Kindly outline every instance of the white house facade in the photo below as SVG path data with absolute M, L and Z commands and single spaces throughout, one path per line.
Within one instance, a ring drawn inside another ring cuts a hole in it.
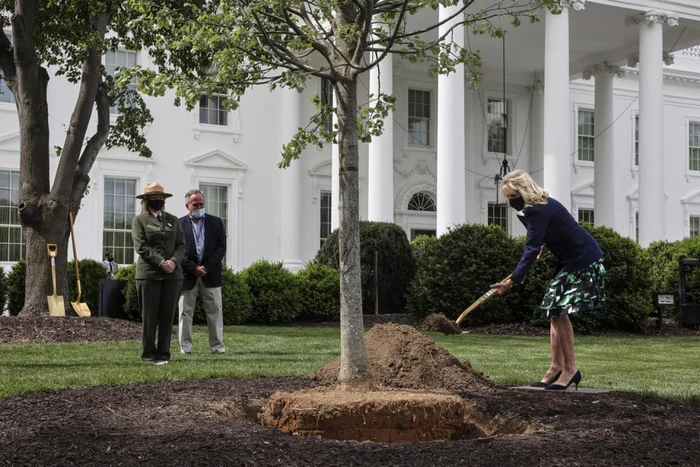
M 480 87 L 471 89 L 466 69 L 433 79 L 424 67 L 393 56 L 362 78 L 360 89 L 365 101 L 379 90 L 396 95 L 396 108 L 382 136 L 360 146 L 360 218 L 397 223 L 410 239 L 419 234 L 444 234 L 450 227 L 464 223 L 497 223 L 514 235 L 525 234 L 513 211 L 506 208 L 495 181 L 502 168 L 526 170 L 580 220 L 609 227 L 645 246 L 656 240 L 673 240 L 700 235 L 700 46 L 700 4 L 694 0 L 567 0 L 560 16 L 544 12 L 539 23 L 507 28 L 505 41 L 473 35 L 462 28 L 450 39 L 483 53 Z M 90 174 L 91 182 L 75 224 L 79 257 L 98 259 L 111 250 L 120 264 L 135 261 L 130 235 L 130 222 L 138 207 L 135 198 L 149 181 L 159 181 L 172 196 L 165 208 L 177 216 L 185 215 L 184 193 L 193 187 L 205 191 L 208 212 L 223 217 L 228 235 L 227 265 L 238 270 L 261 258 L 281 262 L 294 271 L 313 258 L 325 237 L 338 225 L 337 145 L 309 148 L 287 169 L 278 169 L 282 145 L 314 114 L 313 95 L 332 100 L 325 83 L 313 77 L 303 93 L 255 87 L 245 94 L 237 111 L 222 111 L 218 98 L 203 98 L 192 112 L 172 106 L 173 96 L 144 97 L 155 119 L 145 133 L 154 157 L 144 160 L 122 148 L 103 149 Z M 0 83 L 0 231 L 0 265 L 10 265 L 23 256 L 22 237 L 16 214 L 19 162 L 19 126 L 12 94 Z M 78 89 L 56 75 L 49 82 L 51 145 L 61 146 Z M 120 50 L 105 55 L 106 67 L 150 65 L 147 52 Z M 433 22 L 450 11 L 415 17 L 415 21 Z

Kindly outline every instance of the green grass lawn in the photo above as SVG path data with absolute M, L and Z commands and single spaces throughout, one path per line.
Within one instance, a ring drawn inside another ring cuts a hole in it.
M 177 342 L 173 341 L 173 356 L 169 365 L 157 366 L 140 361 L 140 341 L 85 343 L 0 345 L 0 397 L 57 389 L 174 380 L 226 377 L 288 376 L 311 374 L 339 355 L 339 329 L 307 327 L 245 327 L 225 327 L 226 355 L 212 355 L 208 348 L 206 327 L 195 327 L 193 355 L 183 356 L 177 352 Z M 582 386 L 652 394 L 689 401 L 700 401 L 700 385 L 698 381 L 698 363 L 700 359 L 700 338 L 650 337 L 576 337 L 577 363 L 583 374 Z M 549 343 L 546 337 L 472 335 L 445 336 L 438 333 L 425 333 L 461 360 L 469 360 L 475 370 L 483 372 L 494 381 L 510 384 L 525 384 L 539 379 L 549 363 Z

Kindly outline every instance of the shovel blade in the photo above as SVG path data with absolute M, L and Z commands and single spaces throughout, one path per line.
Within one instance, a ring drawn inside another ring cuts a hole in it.
M 63 296 L 51 295 L 52 296 L 47 296 L 47 300 L 49 309 L 50 316 L 56 316 L 65 317 L 65 309 Z
M 89 317 L 91 316 L 91 312 L 87 304 L 88 303 L 85 303 L 71 302 L 72 307 L 76 314 L 80 317 Z

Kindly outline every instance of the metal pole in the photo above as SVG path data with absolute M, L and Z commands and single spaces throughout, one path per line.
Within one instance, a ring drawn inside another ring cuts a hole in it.
M 378 286 L 378 252 L 379 251 L 375 250 L 375 272 L 374 276 L 375 294 L 375 314 L 378 315 L 379 313 L 379 309 Z

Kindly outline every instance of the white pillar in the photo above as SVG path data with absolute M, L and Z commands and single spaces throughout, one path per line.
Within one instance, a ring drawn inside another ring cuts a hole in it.
M 538 80 L 530 90 L 533 94 L 532 102 L 533 101 L 530 130 L 531 146 L 531 157 L 530 172 L 532 177 L 540 186 L 544 186 L 544 139 L 544 84 Z
M 302 194 L 303 176 L 301 160 L 293 160 L 288 168 L 282 169 L 281 180 L 281 226 L 280 235 L 282 260 L 285 267 L 294 273 L 303 267 L 302 254 Z M 282 137 L 285 142 L 289 142 L 300 126 L 300 106 L 301 98 L 299 93 L 295 90 L 282 90 Z
M 639 244 L 645 248 L 653 241 L 666 239 L 665 222 L 664 156 L 663 133 L 663 70 L 662 66 L 663 52 L 663 22 L 672 26 L 678 24 L 677 16 L 654 11 L 649 11 L 643 14 L 626 19 L 626 25 L 631 26 L 638 25 L 640 30 L 639 73 L 639 208 Z
M 544 160 L 543 187 L 564 206 L 570 210 L 571 200 L 570 175 L 570 138 L 571 130 L 570 123 L 571 117 L 569 91 L 569 5 L 562 1 L 562 13 L 555 15 L 548 11 L 545 14 L 545 55 L 544 78 L 544 129 L 543 144 Z M 581 9 L 582 5 L 574 4 L 574 8 Z
M 438 78 L 437 141 L 437 207 L 436 220 L 438 237 L 447 232 L 448 228 L 466 222 L 466 202 L 465 147 L 465 118 L 464 65 L 457 65 L 455 71 L 446 76 L 440 74 Z M 464 47 L 464 27 L 456 27 L 445 40 L 451 41 L 460 47 Z M 444 7 L 439 6 L 439 22 L 444 21 L 459 10 L 459 6 Z M 439 27 L 439 35 L 442 36 L 451 25 L 462 20 L 461 15 Z
M 594 115 L 595 129 L 594 152 L 595 157 L 594 166 L 594 178 L 595 196 L 594 201 L 595 225 L 609 227 L 619 231 L 615 225 L 615 215 L 617 211 L 617 199 L 616 180 L 618 175 L 615 170 L 614 154 L 615 150 L 614 125 L 614 104 L 613 83 L 615 75 L 622 76 L 623 72 L 619 66 L 612 66 L 605 62 L 583 69 L 583 79 L 595 78 L 595 110 Z
M 369 146 L 368 169 L 368 221 L 394 222 L 394 180 L 393 157 L 393 111 L 385 118 L 382 136 L 374 136 Z M 388 54 L 377 67 L 370 70 L 370 92 L 376 100 L 380 92 L 389 95 L 393 95 L 393 60 L 392 55 Z
M 332 142 L 331 145 L 331 232 L 339 228 L 340 207 L 339 206 L 340 195 L 339 174 L 339 144 Z M 336 113 L 334 112 L 332 117 L 333 127 L 336 128 L 338 123 Z M 333 106 L 336 107 L 336 103 L 337 101 L 334 89 L 333 96 Z

